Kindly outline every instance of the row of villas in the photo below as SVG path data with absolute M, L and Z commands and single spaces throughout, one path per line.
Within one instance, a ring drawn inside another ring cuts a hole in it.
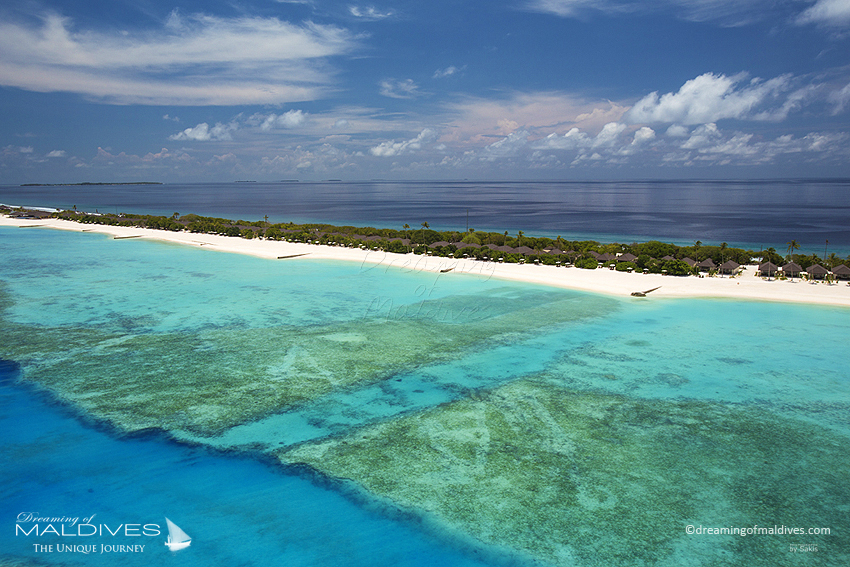
M 537 250 L 524 246 L 517 247 L 499 246 L 492 244 L 482 245 L 473 243 L 438 241 L 426 246 L 432 251 L 451 246 L 459 252 L 469 248 L 476 249 L 487 248 L 494 253 L 505 254 L 515 254 L 525 256 L 536 256 L 542 254 L 557 256 L 565 255 L 573 259 L 586 254 L 596 259 L 600 267 L 607 266 L 613 269 L 620 262 L 634 262 L 639 258 L 631 253 L 608 254 L 591 251 L 584 253 L 573 251 L 563 251 L 557 248 L 549 248 L 542 250 Z M 850 280 L 850 268 L 842 264 L 831 271 L 816 263 L 805 270 L 793 261 L 779 267 L 769 261 L 758 265 L 757 275 L 763 277 L 778 277 L 799 278 L 805 273 L 808 278 L 818 280 L 832 276 L 837 279 Z M 718 266 L 710 257 L 700 262 L 688 257 L 680 259 L 692 268 L 696 267 L 701 272 L 714 272 L 725 275 L 734 275 L 741 269 L 741 265 L 731 259 Z M 386 238 L 378 236 L 364 236 L 356 235 L 343 235 L 349 238 L 366 242 L 391 241 L 399 241 L 406 246 L 411 246 L 410 240 L 402 238 Z M 659 259 L 663 261 L 678 260 L 669 255 Z
M 758 275 L 765 277 L 779 277 L 784 276 L 790 278 L 799 278 L 805 273 L 808 278 L 817 280 L 826 279 L 829 275 L 841 280 L 850 280 L 850 268 L 843 264 L 835 267 L 831 271 L 819 264 L 815 264 L 804 269 L 799 265 L 794 262 L 790 262 L 780 267 L 770 262 L 766 262 L 758 265 Z

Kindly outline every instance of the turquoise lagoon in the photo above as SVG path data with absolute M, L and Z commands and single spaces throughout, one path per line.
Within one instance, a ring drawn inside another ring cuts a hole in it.
M 0 343 L 3 522 L 0 561 L 24 565 L 138 564 L 257 565 L 847 565 L 850 561 L 849 389 L 847 363 L 850 310 L 828 307 L 714 300 L 659 301 L 609 297 L 495 280 L 486 272 L 437 275 L 416 269 L 305 260 L 274 261 L 154 242 L 36 229 L 0 229 Z M 163 524 L 166 514 L 193 537 L 192 547 L 172 555 L 161 536 L 75 536 L 16 534 L 16 519 L 27 512 L 44 517 L 94 517 L 95 524 Z M 754 525 L 830 529 L 830 534 L 687 534 L 687 526 L 748 528 Z M 146 545 L 143 552 L 84 555 L 61 545 Z

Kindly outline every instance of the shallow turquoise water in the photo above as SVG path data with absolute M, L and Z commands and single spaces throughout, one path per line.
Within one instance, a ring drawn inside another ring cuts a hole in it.
M 369 269 L 353 263 L 266 260 L 137 240 L 114 241 L 104 236 L 32 229 L 0 229 L 1 359 L 9 360 L 3 390 L 2 439 L 13 466 L 3 467 L 3 514 L 10 526 L 18 513 L 100 515 L 107 522 L 159 522 L 167 514 L 198 539 L 179 559 L 197 564 L 414 565 L 492 564 L 511 560 L 499 551 L 469 544 L 461 535 L 398 513 L 392 506 L 312 474 L 258 464 L 266 451 L 345 433 L 378 421 L 390 420 L 530 376 L 544 376 L 554 387 L 652 400 L 696 400 L 763 409 L 783 418 L 812 424 L 831 435 L 850 436 L 850 377 L 845 367 L 850 316 L 848 309 L 750 302 L 693 300 L 671 301 L 617 299 L 493 280 L 481 274 L 446 277 L 410 270 Z M 0 554 L 54 564 L 75 560 L 83 565 L 95 559 L 33 553 L 30 542 L 10 536 L 4 529 Z M 143 432 L 133 439 L 116 435 L 122 429 L 165 428 L 180 440 L 241 452 L 241 458 L 210 453 Z M 150 538 L 150 550 L 128 559 L 145 565 L 170 561 L 160 538 Z M 304 386 L 322 385 L 305 398 L 273 398 L 292 381 Z M 170 390 L 187 382 L 194 389 L 174 390 L 200 399 L 171 407 Z M 197 424 L 226 423 L 214 432 Z M 115 556 L 103 555 L 95 560 L 111 565 Z M 82 426 L 92 415 L 99 427 Z

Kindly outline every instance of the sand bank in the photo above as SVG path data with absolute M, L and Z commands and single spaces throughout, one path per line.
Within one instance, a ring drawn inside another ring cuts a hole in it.
M 58 219 L 15 219 L 0 215 L 0 226 L 44 228 L 103 233 L 118 239 L 151 239 L 207 248 L 218 251 L 244 254 L 281 261 L 319 259 L 357 262 L 365 265 L 414 270 L 439 274 L 446 270 L 444 278 L 463 273 L 572 289 L 625 297 L 636 291 L 643 291 L 662 286 L 650 294 L 649 299 L 699 297 L 809 303 L 850 307 L 850 287 L 845 281 L 832 284 L 807 282 L 799 280 L 765 280 L 756 276 L 754 266 L 747 266 L 739 277 L 680 277 L 620 272 L 605 269 L 589 270 L 538 265 L 502 264 L 470 260 L 432 257 L 278 241 L 271 241 L 205 234 L 77 223 Z

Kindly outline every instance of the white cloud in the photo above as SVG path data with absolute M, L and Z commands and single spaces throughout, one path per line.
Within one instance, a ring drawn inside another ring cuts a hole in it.
M 525 130 L 522 130 L 513 132 L 506 137 L 491 144 L 484 148 L 482 152 L 482 157 L 491 161 L 497 158 L 512 157 L 516 155 L 529 144 L 528 140 L 529 132 Z
M 351 6 L 349 6 L 349 12 L 352 16 L 363 19 L 374 21 L 385 19 L 393 16 L 395 14 L 391 11 L 382 12 L 378 10 L 373 6 Z
M 262 115 L 255 115 L 251 117 L 250 122 L 257 122 L 262 131 L 267 131 L 278 128 L 289 129 L 296 128 L 304 124 L 307 118 L 307 113 L 300 110 L 291 110 L 283 114 L 279 115 L 273 113 L 266 116 Z
M 53 150 L 46 155 L 46 157 L 51 158 L 61 158 L 66 156 L 66 152 L 63 150 Z
M 420 150 L 424 144 L 431 143 L 437 140 L 437 133 L 429 127 L 422 130 L 418 136 L 410 140 L 398 142 L 384 142 L 370 149 L 370 153 L 374 156 L 383 157 L 392 157 L 413 151 Z
M 554 92 L 535 92 L 531 93 L 515 93 L 502 100 L 470 98 L 451 106 L 449 110 L 457 116 L 448 125 L 446 139 L 475 144 L 491 144 L 496 137 L 501 138 L 520 128 L 527 130 L 534 136 L 541 136 L 556 131 L 564 131 L 575 126 L 584 130 L 599 131 L 606 123 L 619 121 L 627 107 L 611 101 L 602 102 L 588 101 L 566 93 Z
M 699 150 L 708 148 L 718 143 L 722 136 L 715 123 L 709 123 L 701 125 L 694 129 L 689 138 L 680 146 L 684 149 L 695 149 Z
M 656 92 L 651 93 L 640 100 L 625 114 L 624 119 L 631 123 L 660 123 L 669 122 L 687 125 L 709 123 L 724 119 L 781 120 L 793 109 L 800 106 L 812 89 L 799 89 L 787 96 L 782 95 L 791 88 L 792 82 L 790 75 L 784 75 L 765 81 L 757 78 L 747 81 L 744 73 L 729 77 L 706 73 L 688 81 L 675 93 L 667 93 L 661 96 Z
M 740 26 L 761 20 L 775 8 L 773 0 L 672 0 L 649 2 L 642 0 L 528 0 L 525 7 L 529 10 L 556 15 L 562 17 L 583 17 L 595 11 L 611 15 L 623 14 L 669 12 L 682 19 L 701 22 L 712 21 L 724 26 Z
M 348 128 L 350 124 L 350 122 L 346 119 L 339 119 L 334 122 L 333 127 L 333 128 L 337 129 L 341 129 Z
M 185 18 L 174 11 L 161 29 L 134 34 L 130 33 L 75 30 L 72 21 L 54 13 L 43 16 L 40 27 L 32 27 L 9 21 L 0 21 L 0 84 L 41 92 L 67 91 L 81 94 L 99 101 L 118 104 L 195 105 L 273 104 L 299 100 L 312 100 L 322 95 L 332 80 L 325 58 L 351 52 L 356 46 L 358 37 L 338 27 L 309 23 L 299 26 L 273 18 L 221 18 L 199 14 Z
M 586 10 L 592 9 L 604 11 L 613 11 L 624 3 L 608 0 L 530 0 L 526 3 L 529 10 L 552 14 L 563 17 L 574 17 Z
M 627 127 L 625 124 L 612 122 L 605 125 L 593 141 L 592 148 L 609 147 L 616 145 L 620 135 Z
M 532 144 L 537 149 L 564 150 L 577 150 L 611 148 L 619 144 L 621 135 L 627 128 L 626 124 L 611 122 L 604 126 L 597 136 L 593 137 L 574 127 L 561 137 L 554 133 Z M 646 131 L 653 132 L 648 127 Z
M 797 19 L 797 23 L 802 24 L 808 24 L 813 23 L 830 27 L 837 27 L 850 25 L 850 0 L 818 0 L 815 4 L 804 11 Z
M 217 123 L 211 129 L 207 123 L 201 123 L 194 127 L 187 128 L 180 132 L 169 137 L 170 140 L 187 141 L 223 141 L 232 139 L 231 132 L 238 130 L 238 125 L 234 122 L 226 124 Z
M 438 69 L 434 74 L 432 78 L 436 79 L 449 77 L 457 74 L 462 72 L 466 67 L 459 68 L 455 66 L 450 66 L 444 69 Z
M 672 124 L 666 131 L 666 136 L 671 137 L 685 137 L 689 135 L 689 130 L 685 127 L 681 125 L 676 124 Z
M 385 79 L 379 83 L 381 95 L 392 98 L 405 99 L 413 98 L 419 95 L 418 86 L 410 79 L 401 80 L 393 79 Z
M 583 148 L 589 148 L 592 144 L 592 138 L 578 128 L 574 127 L 562 136 L 553 133 L 534 144 L 534 147 L 543 149 L 560 150 L 573 150 Z
M 30 154 L 34 152 L 34 148 L 31 146 L 27 146 L 25 147 L 19 147 L 20 154 L 21 153 L 26 154 Z
M 850 83 L 840 90 L 830 93 L 828 97 L 829 102 L 835 105 L 831 114 L 836 115 L 844 111 L 845 107 L 850 103 Z
M 650 142 L 656 138 L 656 134 L 651 128 L 647 127 L 642 127 L 635 132 L 633 141 L 631 145 L 639 145 Z

